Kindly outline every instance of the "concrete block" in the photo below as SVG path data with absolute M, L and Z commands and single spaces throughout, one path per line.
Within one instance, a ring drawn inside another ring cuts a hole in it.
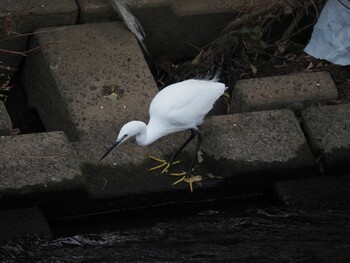
M 43 214 L 38 208 L 35 207 L 25 208 L 6 210 L 0 210 L 0 240 L 6 240 L 18 238 L 20 236 L 26 236 L 35 235 L 43 238 L 52 239 L 52 234 L 50 228 Z
M 329 176 L 308 178 L 299 180 L 290 180 L 282 182 L 277 182 L 275 185 L 275 189 L 276 193 L 282 202 L 286 205 L 298 208 L 331 209 L 341 209 L 350 210 L 350 174 L 346 175 Z
M 0 9 L 11 14 L 8 16 L 4 16 L 0 17 L 0 25 L 2 26 L 0 29 L 0 49 L 21 52 L 26 52 L 28 36 L 24 36 L 18 37 L 18 32 L 23 34 L 32 32 L 36 27 L 61 26 L 75 24 L 78 16 L 78 8 L 74 0 L 62 0 L 59 5 L 55 2 L 50 0 L 31 0 L 31 2 L 19 0 L 13 0 L 11 1 L 0 1 Z M 0 62 L 0 86 L 13 76 L 23 57 L 17 54 L 2 52 Z
M 320 159 L 327 173 L 342 173 L 350 171 L 350 104 L 344 104 L 342 105 L 338 105 L 308 108 L 302 112 L 303 127 L 309 141 L 314 152 Z
M 112 5 L 111 2 L 113 0 L 77 0 L 77 4 L 79 5 L 80 14 L 79 19 L 79 23 L 86 23 L 103 22 L 107 22 L 111 21 L 120 20 L 119 17 L 118 13 L 114 10 Z
M 0 136 L 9 135 L 11 135 L 12 129 L 12 125 L 11 120 L 9 116 L 5 106 L 3 102 L 3 101 L 0 100 Z
M 288 75 L 267 77 L 245 80 L 241 80 L 237 82 L 234 88 L 232 96 L 231 111 L 233 113 L 257 111 L 278 109 L 287 108 L 294 110 L 298 113 L 307 106 L 324 102 L 328 100 L 333 100 L 338 98 L 338 92 L 330 74 L 326 72 L 314 72 L 310 73 L 300 73 Z
M 70 141 L 78 141 L 77 150 L 82 160 L 96 163 L 109 145 L 115 140 L 120 129 L 124 123 L 134 119 L 148 121 L 148 109 L 152 99 L 158 90 L 135 38 L 124 26 L 120 21 L 111 23 L 86 24 L 67 27 L 63 30 L 34 36 L 32 43 L 33 46 L 51 41 L 59 40 L 63 43 L 43 49 L 29 57 L 25 65 L 23 82 L 27 91 L 29 103 L 32 107 L 36 108 L 47 131 L 61 130 L 66 133 Z M 144 149 L 131 143 L 129 148 L 121 153 L 116 160 L 106 159 L 106 163 L 143 163 L 145 156 Z M 107 96 L 113 93 L 118 96 L 114 99 Z
M 93 196 L 105 197 L 109 196 L 151 191 L 155 192 L 172 189 L 171 184 L 175 179 L 165 176 L 160 178 L 157 173 L 151 173 L 146 170 L 154 164 L 147 161 L 148 154 L 163 157 L 165 153 L 169 155 L 173 153 L 178 146 L 181 135 L 169 136 L 148 147 L 140 147 L 131 140 L 122 145 L 108 156 L 101 163 L 97 163 L 101 156 L 115 139 L 122 125 L 130 120 L 137 119 L 148 122 L 148 113 L 150 102 L 158 91 L 154 81 L 135 38 L 120 21 L 111 23 L 87 24 L 68 27 L 64 30 L 34 36 L 32 45 L 37 45 L 48 41 L 61 40 L 62 44 L 51 46 L 36 53 L 29 57 L 25 65 L 23 82 L 27 91 L 29 103 L 32 107 L 36 108 L 47 130 L 51 131 L 58 130 L 64 131 L 73 143 L 78 153 L 84 175 L 87 179 L 90 185 L 89 189 Z M 116 99 L 108 98 L 111 93 L 118 94 Z M 141 184 L 140 177 L 144 178 L 147 183 Z
M 7 136 L 0 137 L 0 165 L 1 169 L 0 178 L 0 199 L 13 196 L 20 196 L 28 194 L 41 194 L 69 190 L 73 190 L 84 187 L 84 181 L 81 176 L 76 155 L 72 147 L 62 132 L 53 132 L 47 133 L 30 134 L 11 137 Z
M 215 116 L 208 119 L 203 128 L 205 139 L 201 148 L 204 154 L 204 159 L 203 163 L 212 174 L 223 177 L 225 182 L 222 184 L 232 187 L 232 191 L 242 190 L 244 187 L 250 190 L 262 190 L 273 181 L 294 177 L 309 176 L 313 174 L 314 166 L 314 160 L 298 121 L 291 110 L 277 110 L 275 111 L 267 111 L 221 116 Z

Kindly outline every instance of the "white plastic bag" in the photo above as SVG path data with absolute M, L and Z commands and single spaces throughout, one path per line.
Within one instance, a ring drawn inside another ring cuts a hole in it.
M 315 26 L 309 43 L 304 50 L 308 54 L 316 58 L 323 59 L 338 65 L 350 65 L 350 0 L 328 0 L 324 7 L 318 20 Z

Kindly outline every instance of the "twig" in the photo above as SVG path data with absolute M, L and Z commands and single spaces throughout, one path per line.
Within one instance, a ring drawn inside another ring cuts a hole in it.
M 24 52 L 20 52 L 9 50 L 4 49 L 0 49 L 0 54 L 1 52 L 4 53 L 15 54 L 16 55 L 27 56 Z
M 53 44 L 62 43 L 62 41 L 51 41 L 53 42 L 49 42 L 39 46 L 35 47 L 24 52 L 26 54 L 33 52 L 37 50 Z
M 53 41 L 33 48 L 22 52 L 14 51 L 10 50 L 0 49 L 0 53 L 3 52 L 3 53 L 7 53 L 16 55 L 27 56 L 27 54 L 28 54 L 37 50 L 53 44 L 60 43 L 63 41 Z
M 60 27 L 62 28 L 55 29 L 45 30 L 37 31 L 29 33 L 20 33 L 13 35 L 9 37 L 4 38 L 0 40 L 0 43 L 10 39 L 21 37 L 29 36 L 39 34 L 45 33 L 49 33 L 59 31 L 64 29 L 67 27 Z

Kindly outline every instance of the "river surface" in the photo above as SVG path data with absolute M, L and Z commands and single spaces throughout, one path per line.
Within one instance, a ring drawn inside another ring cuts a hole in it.
M 198 205 L 194 204 L 167 208 L 157 207 L 141 211 L 122 213 L 107 213 L 80 219 L 67 220 L 63 221 L 53 218 L 49 221 L 55 237 L 50 241 L 41 239 L 37 237 L 20 237 L 15 240 L 0 244 L 0 262 L 329 262 L 350 262 L 350 211 L 321 210 L 315 211 L 298 210 L 254 201 L 242 204 L 236 201 L 221 203 L 217 201 L 206 205 Z

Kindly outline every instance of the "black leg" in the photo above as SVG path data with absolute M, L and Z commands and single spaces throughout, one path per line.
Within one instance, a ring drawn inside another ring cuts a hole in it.
M 191 135 L 189 137 L 181 146 L 177 151 L 171 158 L 169 162 L 170 166 L 174 161 L 175 159 L 188 144 L 189 142 L 193 140 L 195 136 L 197 131 L 193 129 L 189 130 L 191 131 Z
M 194 130 L 192 131 L 196 134 L 193 134 L 198 136 L 197 143 L 193 157 L 188 171 L 187 174 L 191 174 L 194 164 L 196 158 L 199 150 L 199 148 L 203 139 L 203 137 L 199 130 Z

